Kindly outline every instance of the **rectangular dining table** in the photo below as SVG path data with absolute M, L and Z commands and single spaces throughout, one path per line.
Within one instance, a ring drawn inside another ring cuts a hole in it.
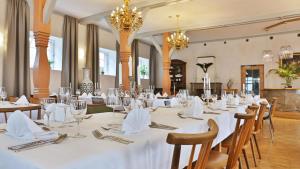
M 179 129 L 173 130 L 168 130 L 151 128 L 136 134 L 125 135 L 119 131 L 103 131 L 100 126 L 105 126 L 109 124 L 121 124 L 125 115 L 118 113 L 107 113 L 95 114 L 89 119 L 85 119 L 80 125 L 82 134 L 87 136 L 84 138 L 74 138 L 70 137 L 61 143 L 57 144 L 47 145 L 33 149 L 16 152 L 8 150 L 9 146 L 17 145 L 25 142 L 12 138 L 4 134 L 0 134 L 0 168 L 3 169 L 103 169 L 169 169 L 172 157 L 173 146 L 166 143 L 166 139 L 169 132 L 190 133 L 202 133 L 207 132 L 208 128 L 207 122 L 209 118 L 216 121 L 219 127 L 219 132 L 217 137 L 214 141 L 213 145 L 217 145 L 234 131 L 235 123 L 234 114 L 238 112 L 242 113 L 245 112 L 246 105 L 235 108 L 228 108 L 228 111 L 220 110 L 216 110 L 219 114 L 202 114 L 201 117 L 204 120 L 186 119 L 180 118 L 177 114 L 185 111 L 185 108 L 159 108 L 151 113 L 151 120 L 158 123 L 176 127 Z M 134 141 L 134 143 L 127 145 L 108 140 L 98 140 L 91 134 L 95 128 L 106 134 L 114 135 Z M 184 167 L 187 163 L 189 155 L 190 146 L 183 146 L 181 156 L 180 167 Z M 52 129 L 64 134 L 73 135 L 76 131 L 76 124 L 69 123 L 74 126 L 62 128 L 56 127 Z M 5 124 L 1 124 L 0 129 L 5 128 Z M 206 111 L 211 111 L 206 108 Z M 198 145 L 197 149 L 201 148 Z

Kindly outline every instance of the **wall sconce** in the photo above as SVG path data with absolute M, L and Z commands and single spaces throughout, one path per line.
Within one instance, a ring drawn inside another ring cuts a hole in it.
M 4 36 L 2 32 L 0 32 L 0 47 L 3 47 L 4 45 Z
M 79 60 L 84 60 L 85 54 L 85 52 L 83 48 L 79 48 L 79 54 L 78 52 Z

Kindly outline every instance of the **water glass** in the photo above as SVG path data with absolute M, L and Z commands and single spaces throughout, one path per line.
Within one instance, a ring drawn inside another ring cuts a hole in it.
M 53 98 L 41 98 L 40 100 L 41 106 L 45 113 L 47 117 L 47 126 L 50 127 L 50 117 L 51 113 L 53 113 L 51 109 L 49 109 L 49 106 L 56 103 L 54 102 L 57 101 Z
M 5 87 L 0 87 L 0 93 L 1 101 L 5 101 L 7 97 L 7 93 L 5 89 Z
M 73 116 L 77 123 L 77 132 L 73 137 L 77 138 L 81 138 L 86 137 L 86 136 L 80 133 L 80 122 L 82 121 L 86 114 L 87 110 L 87 104 L 85 100 L 72 100 L 71 103 L 71 113 Z
M 218 98 L 218 95 L 216 94 L 212 94 L 214 95 L 211 95 L 213 103 L 217 103 L 216 102 Z
M 67 108 L 69 107 L 71 99 L 71 88 L 67 87 L 60 87 L 59 90 L 58 95 L 58 99 L 57 101 L 58 105 L 64 108 L 64 118 L 65 116 L 64 120 L 66 123 L 67 113 Z

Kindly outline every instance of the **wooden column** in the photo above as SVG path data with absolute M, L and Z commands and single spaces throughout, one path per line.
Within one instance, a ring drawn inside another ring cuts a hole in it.
M 122 64 L 122 84 L 125 90 L 129 90 L 130 88 L 129 71 L 129 66 L 128 64 L 129 58 L 131 55 L 131 47 L 132 46 L 128 45 L 128 38 L 130 34 L 130 32 L 122 31 L 120 31 L 120 61 Z
M 34 93 L 34 97 L 39 98 L 44 97 L 48 97 L 49 95 L 50 72 L 50 68 L 47 55 L 47 49 L 49 40 L 50 32 L 50 22 L 47 23 L 49 24 L 44 24 L 43 21 L 43 10 L 45 6 L 46 0 L 34 0 L 34 19 L 33 24 L 34 22 L 33 28 L 36 46 L 36 56 L 34 64 L 33 73 Z
M 163 78 L 162 82 L 163 92 L 164 94 L 165 92 L 169 95 L 171 95 L 170 89 L 171 87 L 171 83 L 169 71 L 170 69 L 170 49 L 171 49 L 168 43 L 167 38 L 169 37 L 169 33 L 164 33 L 163 36 Z

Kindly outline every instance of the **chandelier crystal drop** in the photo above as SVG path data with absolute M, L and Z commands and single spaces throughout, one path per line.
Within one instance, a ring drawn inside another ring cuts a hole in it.
M 179 28 L 179 17 L 181 16 L 177 15 L 176 14 L 177 20 L 177 31 L 171 34 L 168 38 L 169 39 L 167 39 L 170 46 L 175 48 L 176 50 L 180 50 L 186 48 L 188 48 L 189 40 L 189 39 Z
M 111 12 L 110 19 L 111 25 L 117 29 L 119 31 L 124 31 L 131 32 L 136 31 L 140 29 L 143 23 L 142 13 L 137 11 L 137 9 L 135 6 L 132 10 L 129 6 L 129 4 L 130 0 L 124 0 L 124 5 L 123 3 L 122 7 L 116 7 L 116 9 Z
M 281 59 L 292 59 L 293 57 L 293 50 L 291 46 L 290 45 L 287 45 L 283 46 L 280 48 L 279 57 Z

